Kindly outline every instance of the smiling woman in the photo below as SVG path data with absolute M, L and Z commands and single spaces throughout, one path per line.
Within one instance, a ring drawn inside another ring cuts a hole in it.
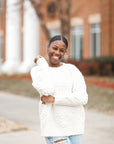
M 49 66 L 56 67 L 61 65 L 60 61 L 62 60 L 65 54 L 66 50 L 68 46 L 67 40 L 66 42 L 64 38 L 65 37 L 61 38 L 63 37 L 57 36 L 56 37 L 57 40 L 54 39 L 55 37 L 52 39 L 51 40 L 49 43 L 47 51 L 48 52 L 48 56 L 49 60 L 48 59 L 49 65 Z M 63 42 L 62 40 L 63 39 Z
M 32 84 L 36 90 L 40 93 L 40 97 L 41 97 L 39 107 L 40 120 L 41 128 L 41 134 L 46 140 L 47 144 L 61 143 L 64 144 L 81 144 L 82 135 L 84 132 L 85 114 L 83 106 L 87 103 L 88 99 L 88 95 L 86 91 L 86 87 L 84 79 L 82 74 L 81 73 L 74 65 L 66 63 L 61 62 L 64 57 L 65 54 L 68 46 L 68 43 L 65 37 L 58 35 L 51 38 L 47 50 L 48 59 L 46 63 L 46 61 L 43 57 L 39 56 L 38 56 L 34 59 L 38 66 L 34 67 L 31 71 L 31 75 L 33 82 Z

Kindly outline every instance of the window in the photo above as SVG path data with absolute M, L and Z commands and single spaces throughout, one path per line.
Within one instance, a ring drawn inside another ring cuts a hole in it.
M 76 26 L 72 28 L 72 58 L 76 60 L 81 60 L 82 58 L 82 45 L 83 41 L 82 43 L 83 35 L 83 26 Z
M 59 35 L 60 33 L 59 29 L 51 29 L 50 32 L 51 37 L 56 36 L 54 35 Z
M 91 38 L 90 36 L 91 44 L 91 57 L 93 58 L 101 56 L 100 55 L 100 24 L 98 23 L 94 24 L 91 24 Z

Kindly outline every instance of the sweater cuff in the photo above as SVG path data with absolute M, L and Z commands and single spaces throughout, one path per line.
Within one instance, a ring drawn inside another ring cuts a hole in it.
M 63 102 L 62 98 L 56 97 L 55 96 L 54 104 L 60 105 L 64 103 Z
M 40 58 L 39 58 L 36 63 L 37 63 L 38 66 L 44 67 L 48 67 L 48 64 L 44 57 Z

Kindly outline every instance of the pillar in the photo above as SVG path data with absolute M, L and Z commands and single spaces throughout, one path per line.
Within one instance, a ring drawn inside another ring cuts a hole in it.
M 7 0 L 6 7 L 6 59 L 5 57 L 6 61 L 4 63 L 2 67 L 2 72 L 5 73 L 12 74 L 17 72 L 17 69 L 20 63 L 20 52 L 21 36 L 20 38 L 21 34 L 21 14 L 20 10 L 21 10 L 20 0 Z
M 31 1 L 25 0 L 24 3 L 24 18 L 23 35 L 23 61 L 19 68 L 19 72 L 24 73 L 25 73 L 29 72 L 32 67 L 33 67 L 34 63 L 33 61 L 35 57 L 39 54 L 39 49 L 40 43 L 39 45 L 40 40 L 39 35 L 40 30 L 39 21 L 35 11 L 30 2 Z

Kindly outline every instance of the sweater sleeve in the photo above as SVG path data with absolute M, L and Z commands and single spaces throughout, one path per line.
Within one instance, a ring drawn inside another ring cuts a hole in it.
M 32 82 L 32 86 L 40 93 L 40 96 L 44 95 L 46 96 L 50 95 L 54 95 L 54 89 L 52 83 L 50 81 L 50 77 L 48 69 L 48 65 L 44 58 L 40 58 L 37 62 L 37 66 L 32 68 L 31 71 Z
M 39 58 L 37 61 L 37 66 L 33 67 L 30 72 L 33 83 L 37 78 L 39 79 L 43 76 L 41 75 L 43 72 L 44 71 L 47 69 L 48 65 L 45 59 L 42 57 L 43 58 Z
M 80 71 L 74 66 L 73 65 L 73 70 L 71 74 L 72 76 L 73 85 L 72 86 L 72 91 L 70 95 L 68 96 L 61 96 L 57 97 L 56 95 L 55 100 L 55 105 L 56 105 L 73 106 L 71 107 L 76 106 L 83 105 L 87 104 L 88 100 L 88 95 L 86 91 L 86 86 L 84 78 Z

